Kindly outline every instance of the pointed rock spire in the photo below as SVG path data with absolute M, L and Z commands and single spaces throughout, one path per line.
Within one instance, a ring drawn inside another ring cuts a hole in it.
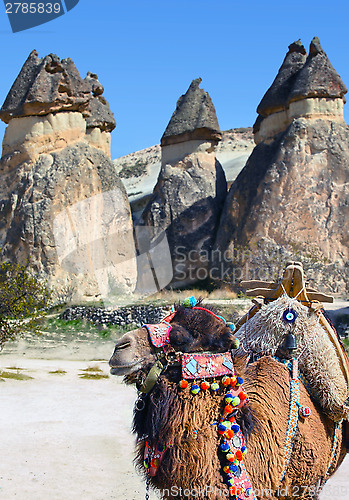
M 199 87 L 202 78 L 193 80 L 187 92 L 179 98 L 176 109 L 173 114 L 169 123 L 161 139 L 161 146 L 166 146 L 168 145 L 197 139 L 219 141 L 221 138 L 221 133 L 218 122 L 215 109 L 209 94 Z
M 116 121 L 107 101 L 103 95 L 104 89 L 103 85 L 100 83 L 96 74 L 88 72 L 84 82 L 87 82 L 90 87 L 91 92 L 91 96 L 88 107 L 86 111 L 86 123 L 87 129 L 95 128 L 97 127 L 103 131 L 110 132 L 116 127 Z
M 265 117 L 275 112 L 281 111 L 287 107 L 291 90 L 296 76 L 298 72 L 303 66 L 306 60 L 306 50 L 299 40 L 289 45 L 288 51 L 276 77 L 271 86 L 267 91 L 261 101 L 257 109 L 257 113 L 262 116 Z
M 44 115 L 59 111 L 84 111 L 88 105 L 90 93 L 89 85 L 83 80 L 73 62 L 70 58 L 61 60 L 57 55 L 51 54 L 42 59 L 38 57 L 38 53 L 34 49 L 26 61 L 10 90 L 0 111 L 0 119 L 7 123 L 13 118 L 34 115 Z
M 308 57 L 303 67 L 299 72 L 295 80 L 290 96 L 290 102 L 311 97 L 320 98 L 340 98 L 344 99 L 347 89 L 339 75 L 330 62 L 326 54 L 322 48 L 318 37 L 314 37 L 311 43 Z

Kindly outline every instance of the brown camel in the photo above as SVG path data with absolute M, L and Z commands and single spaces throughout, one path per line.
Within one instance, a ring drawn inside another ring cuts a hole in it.
M 290 374 L 286 365 L 269 356 L 263 356 L 245 367 L 247 358 L 236 356 L 234 360 L 235 371 L 244 378 L 244 389 L 248 394 L 248 402 L 239 412 L 236 418 L 247 440 L 247 453 L 243 460 L 254 490 L 255 498 L 288 500 L 301 499 L 317 499 L 324 483 L 343 461 L 346 451 L 342 433 L 338 433 L 338 442 L 334 445 L 334 434 L 335 424 L 318 403 L 311 399 L 305 387 L 300 382 L 300 402 L 311 409 L 310 417 L 299 419 L 292 452 L 285 476 L 281 478 L 285 462 L 284 448 L 289 416 L 290 400 Z M 231 498 L 222 470 L 225 458 L 219 448 L 220 439 L 216 423 L 222 413 L 224 390 L 222 386 L 216 394 L 209 390 L 193 395 L 188 388 L 183 389 L 177 384 L 181 378 L 180 366 L 170 363 L 161 373 L 152 389 L 136 403 L 133 429 L 137 436 L 137 468 L 148 475 L 142 464 L 146 442 L 155 443 L 160 442 L 167 447 L 156 474 L 148 479 L 152 487 L 158 490 L 162 499 L 189 498 L 195 497 L 212 500 Z M 171 321 L 170 344 L 175 352 L 185 353 L 206 351 L 223 352 L 230 351 L 234 343 L 234 336 L 230 328 L 218 318 L 205 310 L 176 306 L 176 313 Z M 140 388 L 146 376 L 157 361 L 156 348 L 150 343 L 147 328 L 140 328 L 124 335 L 117 343 L 110 361 L 111 373 L 125 376 L 125 381 Z

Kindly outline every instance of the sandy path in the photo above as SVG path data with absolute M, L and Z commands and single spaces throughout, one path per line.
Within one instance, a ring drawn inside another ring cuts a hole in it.
M 143 481 L 135 473 L 132 463 L 134 440 L 130 433 L 130 424 L 135 392 L 132 388 L 125 387 L 117 377 L 98 380 L 84 380 L 79 377 L 83 369 L 96 365 L 107 374 L 109 370 L 106 361 L 94 361 L 96 349 L 91 345 L 84 349 L 75 350 L 74 355 L 77 360 L 54 359 L 55 353 L 37 349 L 36 353 L 53 359 L 35 359 L 34 349 L 28 358 L 12 351 L 0 354 L 0 368 L 15 367 L 25 368 L 22 372 L 35 378 L 27 381 L 9 380 L 0 383 L 0 437 L 1 455 L 0 478 L 0 499 L 41 500 L 140 500 L 144 498 L 145 489 Z M 321 496 L 321 500 L 349 500 L 349 463 L 348 459 L 329 483 Z M 106 342 L 98 347 L 98 356 L 107 360 L 112 350 L 112 343 Z M 67 374 L 59 375 L 48 373 L 57 370 L 65 370 Z M 152 494 L 150 499 L 154 500 L 156 496 Z

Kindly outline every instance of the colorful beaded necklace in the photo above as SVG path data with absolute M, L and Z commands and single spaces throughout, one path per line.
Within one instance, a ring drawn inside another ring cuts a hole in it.
M 255 496 L 243 462 L 243 458 L 247 451 L 243 435 L 235 417 L 239 409 L 248 401 L 248 397 L 243 388 L 243 379 L 235 375 L 231 352 L 218 353 L 206 352 L 198 352 L 196 353 L 181 353 L 182 378 L 179 383 L 179 387 L 183 390 L 188 390 L 195 396 L 204 391 L 210 391 L 217 394 L 222 386 L 227 391 L 224 395 L 224 409 L 218 421 L 212 425 L 217 425 L 217 432 L 221 438 L 219 448 L 224 455 L 225 464 L 223 468 L 224 477 L 231 497 L 237 500 L 255 500 Z M 151 342 L 157 349 L 169 346 L 169 335 L 171 328 L 170 322 L 176 314 L 173 312 L 158 325 L 145 325 L 148 331 Z M 155 476 L 166 449 L 157 443 L 152 445 L 147 441 L 145 446 L 144 465 L 150 476 Z M 197 306 L 195 297 L 189 297 L 182 303 L 186 307 L 207 311 L 222 321 L 234 331 L 234 325 L 226 322 L 224 318 L 202 307 Z M 240 346 L 237 340 L 233 348 Z

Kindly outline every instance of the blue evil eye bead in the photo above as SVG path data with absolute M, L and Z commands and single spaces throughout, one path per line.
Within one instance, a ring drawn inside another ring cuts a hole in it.
M 223 451 L 225 453 L 227 453 L 228 452 L 230 448 L 228 443 L 226 442 L 224 442 L 220 444 L 220 448 L 222 452 Z
M 189 297 L 185 298 L 182 304 L 185 307 L 194 307 L 197 303 L 197 301 L 194 296 Z
M 235 433 L 236 433 L 240 431 L 240 426 L 237 424 L 233 424 L 231 428 L 234 432 Z
M 297 314 L 293 309 L 289 309 L 285 310 L 282 317 L 285 322 L 288 323 L 293 323 L 296 319 L 298 315 Z
M 243 383 L 243 378 L 239 377 L 237 377 L 237 381 L 235 385 L 237 386 L 235 387 L 241 386 Z
M 199 393 L 201 389 L 200 388 L 198 385 L 194 384 L 193 384 L 191 388 L 191 393 L 195 395 Z

